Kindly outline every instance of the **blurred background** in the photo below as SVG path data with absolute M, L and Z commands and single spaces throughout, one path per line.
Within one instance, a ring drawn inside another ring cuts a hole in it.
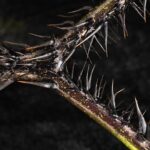
M 4 90 L 0 92 L 0 149 L 3 150 L 70 150 L 98 150 L 96 149 L 105 150 L 126 150 L 126 148 L 98 125 L 56 93 L 50 90 L 32 86 L 19 84 L 15 83 Z M 99 71 L 106 76 L 105 77 L 110 85 L 111 79 L 115 79 L 115 89 L 125 88 L 126 90 L 120 98 L 119 101 L 123 101 L 128 107 L 132 103 L 135 96 L 138 98 L 143 113 L 146 109 L 145 117 L 148 122 L 150 119 L 150 99 L 149 101 L 150 93 L 150 44 L 150 17 L 148 16 L 146 24 L 131 8 L 127 11 L 127 26 L 129 34 L 129 38 L 125 39 L 118 31 L 119 39 L 115 44 L 113 43 L 109 45 L 109 59 L 102 57 L 99 62 Z M 43 42 L 35 37 L 30 36 L 28 33 L 33 33 L 51 36 L 59 34 L 56 30 L 49 29 L 47 25 L 51 23 L 56 23 L 64 21 L 64 19 L 57 16 L 73 10 L 78 9 L 86 5 L 93 5 L 99 1 L 81 0 L 31 0 L 33 1 L 25 0 L 0 0 L 0 41 L 8 40 L 6 41 L 21 42 L 31 44 L 31 45 Z

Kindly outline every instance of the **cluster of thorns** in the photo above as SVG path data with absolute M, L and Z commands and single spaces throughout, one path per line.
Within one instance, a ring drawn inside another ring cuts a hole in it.
M 130 5 L 146 22 L 146 16 L 147 12 L 146 8 L 147 0 L 139 0 L 137 3 L 133 0 L 110 0 L 111 5 L 110 5 L 108 10 L 105 9 L 105 4 L 100 11 L 94 9 L 90 6 L 83 7 L 83 8 L 69 13 L 69 14 L 78 13 L 81 11 L 88 11 L 90 12 L 77 23 L 70 21 L 66 21 L 60 24 L 50 24 L 49 27 L 52 27 L 67 31 L 61 38 L 52 38 L 45 36 L 43 36 L 32 34 L 41 38 L 48 38 L 48 41 L 39 45 L 34 46 L 30 46 L 26 44 L 18 44 L 10 42 L 1 42 L 0 51 L 0 90 L 2 90 L 14 82 L 20 82 L 39 86 L 47 88 L 59 89 L 59 85 L 55 82 L 54 78 L 64 78 L 74 86 L 78 88 L 80 92 L 84 93 L 94 101 L 99 101 L 102 97 L 106 83 L 101 79 L 97 79 L 95 83 L 92 82 L 93 73 L 94 73 L 95 65 L 93 65 L 91 70 L 89 65 L 87 65 L 88 60 L 91 64 L 90 54 L 93 49 L 96 54 L 99 55 L 98 51 L 94 46 L 93 42 L 96 42 L 106 55 L 108 58 L 108 40 L 112 38 L 108 34 L 111 29 L 109 29 L 109 22 L 113 19 L 117 21 L 122 27 L 124 37 L 128 36 L 126 25 L 126 10 Z M 70 74 L 65 70 L 67 63 L 72 57 L 76 51 L 78 47 L 82 47 L 84 49 L 86 56 L 86 60 L 80 72 L 76 81 L 73 81 L 75 72 L 74 69 L 74 65 L 72 66 L 72 70 Z M 142 113 L 140 109 L 136 97 L 135 99 L 135 103 L 139 121 L 139 127 L 138 132 L 143 135 L 147 138 L 150 138 L 149 132 L 149 127 L 144 118 Z M 111 90 L 110 105 L 114 116 L 118 117 L 116 109 L 116 96 L 124 90 L 122 89 L 117 92 L 114 92 L 114 81 L 112 81 Z M 90 91 L 92 87 L 92 83 L 94 84 L 94 93 L 90 95 Z M 130 120 L 131 114 L 130 114 L 127 120 Z M 104 44 L 99 40 L 102 39 Z M 86 74 L 84 77 L 84 73 Z

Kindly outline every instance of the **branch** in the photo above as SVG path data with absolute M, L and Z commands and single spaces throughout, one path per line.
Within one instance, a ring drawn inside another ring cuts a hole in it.
M 108 28 L 108 23 L 111 18 L 117 14 L 121 21 L 124 35 L 126 38 L 127 32 L 125 22 L 125 13 L 126 7 L 130 4 L 142 17 L 141 9 L 139 9 L 134 1 L 118 0 L 105 0 L 105 2 L 99 5 L 94 8 L 84 17 L 80 21 L 70 28 L 66 34 L 60 38 L 55 38 L 48 41 L 40 45 L 29 47 L 24 47 L 25 52 L 9 51 L 9 48 L 2 43 L 3 47 L 0 47 L 0 69 L 2 73 L 0 73 L 0 89 L 4 88 L 10 84 L 15 81 L 24 83 L 37 85 L 42 87 L 55 89 L 60 95 L 64 97 L 71 103 L 85 113 L 113 135 L 130 149 L 133 150 L 146 150 L 150 149 L 150 143 L 145 137 L 145 132 L 148 128 L 144 121 L 144 127 L 147 127 L 140 134 L 127 123 L 123 118 L 113 114 L 109 111 L 102 105 L 97 102 L 93 96 L 89 94 L 89 90 L 91 85 L 92 72 L 90 75 L 91 77 L 86 79 L 88 84 L 88 88 L 84 88 L 87 90 L 81 90 L 64 72 L 64 67 L 68 60 L 69 60 L 76 50 L 76 48 L 80 46 L 90 39 L 96 38 L 96 34 L 104 27 L 105 31 L 105 46 L 104 50 L 108 56 L 107 48 Z M 120 91 L 114 94 L 113 84 L 112 86 L 113 109 L 115 109 L 115 97 Z M 144 119 L 139 109 L 138 104 L 136 99 L 136 105 L 138 109 L 138 115 L 143 118 L 138 120 Z M 145 18 L 145 8 L 146 4 L 144 0 L 144 20 Z

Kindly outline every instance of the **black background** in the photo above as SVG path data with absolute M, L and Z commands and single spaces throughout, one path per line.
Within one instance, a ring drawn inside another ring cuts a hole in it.
M 55 92 L 50 90 L 32 86 L 19 84 L 15 83 L 4 90 L 0 92 L 0 149 L 5 150 L 61 150 L 108 150 L 115 149 L 122 150 L 126 148 L 100 127 L 94 122 L 81 112 L 75 108 L 64 99 L 59 96 Z M 118 32 L 120 40 L 115 44 L 109 46 L 109 59 L 101 58 L 99 65 L 101 74 L 104 74 L 109 83 L 113 78 L 115 81 L 116 89 L 124 87 L 126 88 L 125 92 L 120 99 L 129 106 L 132 102 L 135 95 L 139 100 L 140 105 L 143 111 L 147 110 L 145 116 L 147 121 L 149 121 L 150 107 L 149 96 L 150 98 L 150 75 L 149 71 L 150 65 L 150 17 L 148 17 L 146 25 L 144 22 L 133 10 L 128 10 L 127 15 L 127 26 L 129 33 L 129 37 L 126 39 L 121 38 L 122 36 Z M 32 1 L 26 0 L 0 0 L 0 39 L 1 41 L 5 40 L 17 42 L 22 42 L 35 44 L 41 41 L 28 35 L 31 31 L 33 33 L 50 35 L 54 33 L 55 31 L 50 30 L 46 25 L 50 23 L 56 23 L 64 20 L 56 16 L 67 12 L 93 3 L 91 1 L 81 0 L 33 0 Z

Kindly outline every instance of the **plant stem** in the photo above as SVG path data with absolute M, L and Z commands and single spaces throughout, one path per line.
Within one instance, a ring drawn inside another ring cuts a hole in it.
M 77 89 L 68 83 L 67 84 L 67 80 L 63 78 L 53 78 L 53 80 L 57 83 L 59 88 L 58 89 L 59 93 L 64 97 L 70 102 L 78 108 L 85 113 L 91 118 L 94 120 L 104 128 L 110 132 L 112 134 L 119 140 L 126 145 L 129 149 L 134 150 L 146 150 L 150 149 L 150 145 L 148 141 L 145 141 L 143 142 L 138 139 L 137 136 L 136 132 L 126 124 L 122 124 L 122 123 L 119 119 L 112 116 L 104 107 L 97 103 L 92 101 L 86 97 L 86 95 L 79 91 L 81 90 Z
M 16 75 L 19 75 L 18 79 L 22 81 L 33 81 L 39 82 L 45 80 L 52 80 L 57 86 L 56 90 L 60 95 L 64 97 L 71 103 L 94 120 L 104 128 L 108 131 L 120 141 L 127 147 L 131 150 L 149 150 L 150 148 L 150 144 L 148 140 L 142 138 L 137 132 L 126 123 L 123 123 L 120 118 L 116 117 L 109 113 L 107 109 L 100 104 L 98 104 L 90 99 L 86 94 L 82 92 L 73 84 L 68 82 L 68 81 L 69 80 L 64 77 L 50 77 L 45 74 L 40 77 L 39 75 L 33 74 L 32 73 L 21 76 L 20 76 L 23 73 L 18 71 L 17 73 L 16 71 Z
M 97 103 L 90 98 L 87 94 L 83 92 L 72 82 L 70 84 L 69 79 L 67 79 L 63 74 L 59 75 L 55 71 L 55 76 L 51 76 L 51 71 L 48 75 L 48 69 L 43 70 L 45 69 L 38 70 L 38 66 L 37 68 L 38 72 L 34 71 L 32 73 L 30 69 L 28 70 L 30 71 L 25 73 L 25 70 L 14 70 L 15 78 L 18 82 L 21 81 L 31 81 L 36 82 L 47 81 L 51 81 L 55 83 L 57 87 L 56 90 L 59 94 L 67 99 L 67 100 L 78 108 L 85 113 L 113 135 L 120 141 L 130 149 L 133 150 L 146 150 L 150 149 L 150 144 L 148 140 L 144 139 L 126 123 L 124 123 L 122 119 L 117 116 L 116 117 L 109 113 L 107 109 L 100 104 Z M 97 6 L 78 22 L 78 24 L 83 23 L 81 22 L 86 22 L 86 20 L 92 19 L 94 24 L 98 22 L 102 19 L 104 19 L 104 16 L 110 12 L 112 12 L 116 5 L 117 1 L 118 0 L 104 0 L 106 1 L 98 6 Z M 59 39 L 57 39 L 59 42 L 59 46 L 56 48 L 63 51 L 66 47 L 66 40 L 71 41 L 76 36 L 77 32 L 73 30 L 69 30 L 64 36 Z M 83 30 L 87 31 L 88 30 L 86 26 L 84 26 L 78 32 L 81 36 L 82 40 L 87 37 L 86 36 L 83 31 Z M 27 48 L 27 50 L 34 50 L 38 47 L 40 50 L 40 46 L 35 46 L 37 47 L 31 47 Z M 41 48 L 42 47 L 45 46 L 43 47 L 49 46 L 49 42 L 46 44 L 42 44 Z

